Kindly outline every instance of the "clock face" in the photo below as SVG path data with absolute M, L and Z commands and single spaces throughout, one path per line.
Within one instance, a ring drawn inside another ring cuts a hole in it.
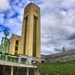
M 7 36 L 9 36 L 9 32 L 8 31 L 4 31 L 4 35 Z

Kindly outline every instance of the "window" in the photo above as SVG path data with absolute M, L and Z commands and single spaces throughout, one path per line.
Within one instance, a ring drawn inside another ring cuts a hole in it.
M 18 53 L 18 46 L 15 46 L 15 55 L 19 54 Z
M 18 50 L 18 46 L 15 46 L 15 50 Z
M 16 40 L 15 45 L 15 50 L 14 54 L 17 55 L 18 53 L 18 48 L 19 42 L 20 41 Z
M 16 45 L 20 44 L 19 43 L 18 39 L 17 41 L 16 39 Z
M 36 38 L 37 34 L 36 36 L 37 30 L 37 19 L 39 19 L 35 16 L 34 15 L 34 19 L 33 30 L 33 56 L 36 57 Z
M 25 27 L 24 38 L 25 39 L 24 42 L 24 49 L 23 54 L 25 54 L 26 46 L 26 41 L 27 29 L 28 25 L 27 27 L 28 20 L 28 16 L 26 16 L 25 19 Z
M 17 52 L 15 52 L 15 55 L 17 55 Z

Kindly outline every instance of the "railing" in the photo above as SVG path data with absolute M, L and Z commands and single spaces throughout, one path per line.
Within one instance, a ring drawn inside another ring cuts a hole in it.
M 63 57 L 57 58 L 53 58 L 48 60 L 48 62 L 54 62 L 59 61 L 63 62 L 73 60 L 75 60 L 75 55 L 74 57 L 70 57 L 62 58 Z
M 0 60 L 2 60 L 12 62 L 23 64 L 32 65 L 32 63 L 31 62 L 27 62 L 27 61 L 23 59 L 19 60 L 19 57 L 18 56 L 14 56 L 10 55 L 0 54 Z

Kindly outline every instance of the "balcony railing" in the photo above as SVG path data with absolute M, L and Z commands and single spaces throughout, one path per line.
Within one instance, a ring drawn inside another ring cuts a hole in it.
M 21 59 L 20 61 L 18 56 L 14 56 L 10 55 L 0 54 L 0 60 L 5 60 L 6 61 L 18 63 L 23 64 L 27 65 L 25 64 L 30 65 L 34 65 L 30 62 L 27 62 L 26 59 Z

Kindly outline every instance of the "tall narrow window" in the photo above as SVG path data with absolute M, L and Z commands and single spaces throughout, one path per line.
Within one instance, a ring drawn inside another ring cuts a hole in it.
M 26 48 L 26 39 L 27 31 L 27 27 L 28 17 L 29 16 L 25 17 L 25 29 L 24 40 L 25 38 L 24 43 L 24 49 L 23 54 L 25 54 Z
M 20 44 L 19 43 L 18 39 L 17 41 L 16 39 L 16 45 Z
M 34 16 L 34 20 L 33 29 L 33 56 L 36 57 L 36 39 L 37 27 L 37 18 L 38 17 Z
M 18 46 L 19 42 L 20 41 L 16 40 L 15 45 L 15 55 L 19 54 L 18 53 Z

